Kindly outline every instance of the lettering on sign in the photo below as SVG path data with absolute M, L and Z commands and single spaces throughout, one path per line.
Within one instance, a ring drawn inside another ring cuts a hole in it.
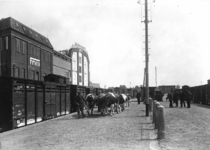
M 30 57 L 30 65 L 33 66 L 40 67 L 40 61 L 41 60 L 37 59 Z

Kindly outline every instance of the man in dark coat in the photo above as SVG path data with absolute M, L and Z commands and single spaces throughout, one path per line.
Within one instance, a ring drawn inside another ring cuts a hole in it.
M 169 103 L 169 107 L 173 107 L 173 94 L 170 92 L 169 92 L 166 99 L 169 99 L 170 105 Z
M 74 103 L 75 103 L 78 115 L 78 120 L 80 117 L 80 110 L 83 117 L 84 119 L 84 115 L 85 117 L 83 110 L 85 105 L 84 102 L 85 104 L 84 99 L 80 93 L 81 92 L 78 92 L 76 98 L 75 96 Z
M 139 90 L 136 96 L 138 104 L 140 104 L 140 102 L 141 94 Z
M 183 91 L 181 91 L 180 94 L 179 93 L 181 108 L 182 106 L 186 107 L 185 103 L 184 99 L 185 101 L 185 95 Z
M 179 95 L 178 91 L 174 91 L 174 101 L 176 105 L 177 108 L 178 106 L 178 99 Z
M 185 93 L 187 104 L 187 108 L 190 108 L 190 103 L 192 95 L 189 90 L 186 90 Z

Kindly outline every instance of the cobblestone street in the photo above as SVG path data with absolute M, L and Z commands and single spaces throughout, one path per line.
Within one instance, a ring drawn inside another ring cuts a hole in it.
M 210 117 L 209 113 L 210 109 L 210 106 L 198 104 L 191 104 L 191 108 L 180 108 L 180 104 L 179 103 L 179 107 L 169 108 L 169 102 L 161 102 L 159 103 L 165 107 L 165 116 L 166 134 L 166 138 L 161 140 L 159 140 L 159 144 L 162 150 L 178 150 L 176 149 L 183 150 L 209 150 L 210 148 Z
M 69 115 L 32 125 L 0 134 L 1 148 L 3 150 L 36 150 L 40 149 L 49 150 L 55 149 L 60 150 L 75 150 L 79 149 L 92 150 L 109 150 L 113 149 L 114 150 L 118 149 L 123 150 L 139 150 L 158 149 L 158 143 L 156 139 L 156 136 L 150 117 L 145 117 L 145 105 L 141 103 L 140 105 L 137 104 L 136 99 L 131 100 L 130 107 L 125 107 L 125 111 L 120 113 L 113 116 L 101 116 L 95 108 L 94 116 L 90 116 L 83 119 L 77 119 L 77 114 L 74 113 Z

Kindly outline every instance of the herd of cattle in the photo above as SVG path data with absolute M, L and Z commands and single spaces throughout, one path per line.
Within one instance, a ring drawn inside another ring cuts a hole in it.
M 86 108 L 85 106 L 85 108 L 89 116 L 89 110 L 91 110 L 91 114 L 93 114 L 93 110 L 95 106 L 98 106 L 98 111 L 101 112 L 101 115 L 105 115 L 106 114 L 110 115 L 114 115 L 115 111 L 116 112 L 118 113 L 124 110 L 124 106 L 129 106 L 130 101 L 131 97 L 127 94 L 115 94 L 110 92 L 106 94 L 104 94 L 102 93 L 97 96 L 96 96 L 92 94 L 88 94 L 85 99 Z

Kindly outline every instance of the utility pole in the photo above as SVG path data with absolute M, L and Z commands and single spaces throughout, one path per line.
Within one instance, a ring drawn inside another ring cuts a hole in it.
M 145 23 L 145 71 L 146 87 L 145 93 L 146 95 L 146 102 L 145 100 L 146 108 L 146 116 L 149 116 L 149 57 L 148 48 L 149 50 L 148 45 L 149 41 L 148 40 L 148 23 L 150 22 L 148 18 L 148 0 L 145 0 L 145 16 L 144 21 L 141 21 Z M 137 2 L 140 3 L 140 2 L 141 1 Z
M 157 87 L 157 69 L 155 65 L 155 75 L 156 85 L 156 89 Z
M 146 70 L 146 104 L 145 102 L 146 106 L 146 116 L 149 116 L 149 74 L 148 69 L 149 71 L 149 64 L 148 66 L 149 62 L 148 45 L 148 21 L 149 23 L 148 18 L 148 9 L 147 11 L 148 7 L 147 4 L 147 0 L 145 0 L 145 58 L 146 62 L 145 60 Z

